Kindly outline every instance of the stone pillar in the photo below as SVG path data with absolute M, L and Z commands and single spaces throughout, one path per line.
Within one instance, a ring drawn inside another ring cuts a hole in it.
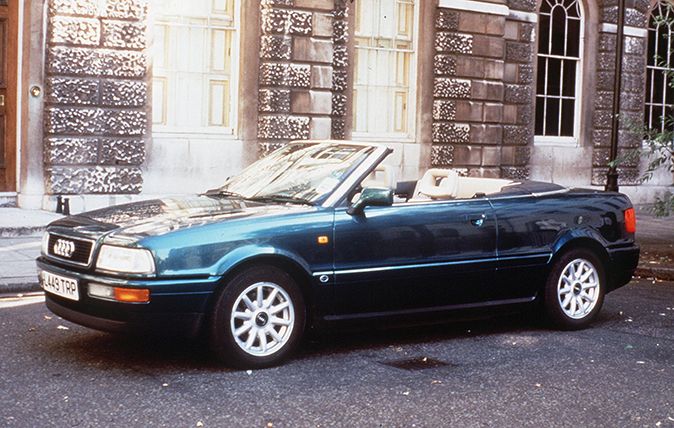
M 643 123 L 645 80 L 646 76 L 647 32 L 649 5 L 648 0 L 628 0 L 625 15 L 625 33 L 623 51 L 620 104 L 620 126 L 618 143 L 619 149 L 618 153 L 619 157 L 640 146 L 642 139 L 639 130 Z M 615 70 L 617 9 L 616 2 L 605 1 L 600 10 L 601 19 L 598 49 L 596 91 L 593 120 L 593 156 L 592 185 L 605 186 L 608 167 L 611 137 L 612 105 L 614 89 Z M 637 185 L 640 181 L 640 173 L 638 169 L 638 159 L 623 164 L 618 169 L 620 185 Z
M 342 61 L 342 48 L 345 44 L 340 42 L 337 56 L 335 46 L 338 35 L 333 31 L 333 27 L 342 28 L 343 14 L 335 15 L 335 0 L 261 0 L 261 26 L 262 34 L 260 52 L 258 136 L 261 151 L 263 155 L 295 139 L 329 139 L 333 133 L 332 122 L 333 109 L 336 105 L 335 115 L 339 116 L 340 100 L 333 97 L 334 63 Z
M 482 13 L 475 11 L 457 10 L 441 7 L 437 10 L 434 68 L 433 140 L 431 152 L 431 166 L 465 168 L 469 174 L 490 177 L 500 177 L 501 147 L 503 138 L 504 90 L 504 50 L 505 13 Z
M 148 103 L 146 78 L 148 74 L 146 43 L 147 0 L 49 0 L 45 98 L 45 125 L 44 153 L 46 188 L 48 194 L 132 194 L 141 192 L 142 182 L 140 166 L 145 158 L 145 138 L 148 132 L 147 113 Z

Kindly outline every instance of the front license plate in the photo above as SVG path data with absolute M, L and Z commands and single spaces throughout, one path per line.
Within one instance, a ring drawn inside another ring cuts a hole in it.
M 78 283 L 76 279 L 69 278 L 43 271 L 41 272 L 42 286 L 45 291 L 52 293 L 65 298 L 77 301 L 79 300 Z

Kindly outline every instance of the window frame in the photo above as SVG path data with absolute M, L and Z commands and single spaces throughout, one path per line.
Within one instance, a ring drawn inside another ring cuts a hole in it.
M 536 135 L 535 131 L 536 123 L 536 107 L 538 95 L 537 90 L 538 67 L 540 35 L 541 7 L 546 0 L 539 1 L 537 9 L 537 15 L 538 19 L 536 33 L 536 78 L 534 81 L 534 97 L 533 101 L 534 117 L 534 145 L 542 146 L 580 147 L 582 128 L 582 111 L 584 110 L 583 89 L 585 71 L 585 62 L 588 15 L 586 8 L 585 2 L 581 0 L 575 0 L 578 4 L 580 19 L 579 27 L 580 26 L 578 46 L 578 51 L 579 55 L 576 69 L 575 88 L 574 123 L 573 136 L 564 136 Z M 572 57 L 558 56 L 561 58 L 574 58 Z M 550 57 L 555 55 L 546 55 L 546 57 Z
M 663 25 L 658 25 L 658 28 L 651 28 L 651 21 L 656 10 L 661 11 L 660 7 L 665 7 L 669 9 L 668 13 L 669 18 L 673 20 L 669 22 L 668 28 L 670 45 L 674 45 L 674 2 L 662 0 L 657 0 L 651 4 L 648 16 L 646 44 L 646 84 L 644 90 L 644 124 L 649 130 L 654 129 L 651 125 L 654 119 L 653 116 L 655 109 L 662 111 L 669 107 L 674 111 L 674 96 L 670 104 L 665 103 L 667 99 L 668 79 L 665 72 L 674 71 L 674 63 L 672 55 L 668 55 L 669 67 L 662 67 L 656 64 L 651 64 L 650 61 L 656 58 L 649 55 L 651 31 L 656 30 L 655 37 L 659 37 L 661 33 L 657 30 Z M 655 104 L 652 102 L 654 89 L 653 77 L 651 77 L 649 89 L 649 75 L 658 71 L 658 78 L 664 78 L 662 96 L 662 103 Z M 664 127 L 665 123 L 661 122 L 660 127 L 657 132 L 667 131 Z M 657 55 L 658 46 L 656 40 L 655 53 Z M 647 145 L 649 141 L 645 140 L 643 144 Z
M 402 133 L 393 132 L 383 133 L 356 131 L 357 102 L 355 92 L 357 85 L 355 74 L 356 72 L 356 58 L 358 46 L 355 44 L 355 40 L 358 35 L 356 32 L 358 18 L 356 9 L 353 14 L 354 18 L 353 25 L 354 31 L 352 37 L 350 37 L 353 51 L 353 65 L 351 68 L 353 75 L 353 83 L 350 89 L 351 107 L 351 112 L 347 120 L 351 121 L 351 133 L 352 139 L 367 142 L 371 141 L 405 143 L 413 143 L 417 141 L 417 100 L 418 84 L 417 80 L 419 64 L 419 47 L 421 17 L 420 8 L 422 0 L 413 0 L 413 16 L 412 21 L 414 30 L 412 40 L 412 59 L 409 72 L 408 83 L 408 91 L 407 114 L 408 128 L 406 132 Z M 381 48 L 383 50 L 393 50 L 395 49 Z
M 231 0 L 234 2 L 232 10 L 233 18 L 232 25 L 225 29 L 232 32 L 231 45 L 232 54 L 230 60 L 229 126 L 209 126 L 211 111 L 210 99 L 211 95 L 209 85 L 218 78 L 207 78 L 202 81 L 202 96 L 200 101 L 206 105 L 204 112 L 205 126 L 181 126 L 160 124 L 154 122 L 154 109 L 149 116 L 152 126 L 152 134 L 158 134 L 164 137 L 175 137 L 199 135 L 200 138 L 234 140 L 239 138 L 239 99 L 241 79 L 240 72 L 240 62 L 243 57 L 242 30 L 242 0 Z M 165 25 L 169 28 L 173 23 L 167 23 L 161 19 L 161 14 L 156 12 L 152 16 L 151 26 L 152 30 L 152 51 L 154 50 L 155 34 L 154 28 L 158 25 Z M 150 85 L 154 88 L 155 78 L 166 78 L 163 76 L 158 76 L 154 74 L 155 67 L 152 63 Z M 208 68 L 203 69 L 210 73 L 212 57 L 203 59 Z M 163 114 L 169 115 L 170 111 L 167 107 Z M 212 35 L 209 30 L 208 36 L 210 44 Z M 158 1 L 153 1 L 155 9 Z M 154 60 L 154 54 L 150 54 L 151 59 Z M 204 28 L 213 28 L 207 24 Z M 150 103 L 154 107 L 154 99 Z M 203 18 L 209 18 L 209 14 Z M 211 12 L 213 6 L 211 1 Z

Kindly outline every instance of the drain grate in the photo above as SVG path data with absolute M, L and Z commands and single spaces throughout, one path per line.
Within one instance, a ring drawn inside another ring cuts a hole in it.
M 452 364 L 431 358 L 427 357 L 414 357 L 414 358 L 386 361 L 381 362 L 382 364 L 401 369 L 413 371 L 420 370 L 429 369 L 447 366 L 451 366 Z

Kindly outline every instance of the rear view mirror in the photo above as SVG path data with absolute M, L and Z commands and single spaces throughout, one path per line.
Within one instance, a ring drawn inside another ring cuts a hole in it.
M 347 213 L 351 215 L 361 215 L 367 206 L 391 206 L 393 203 L 393 190 L 386 188 L 364 188 L 361 193 L 359 198 L 348 208 Z

